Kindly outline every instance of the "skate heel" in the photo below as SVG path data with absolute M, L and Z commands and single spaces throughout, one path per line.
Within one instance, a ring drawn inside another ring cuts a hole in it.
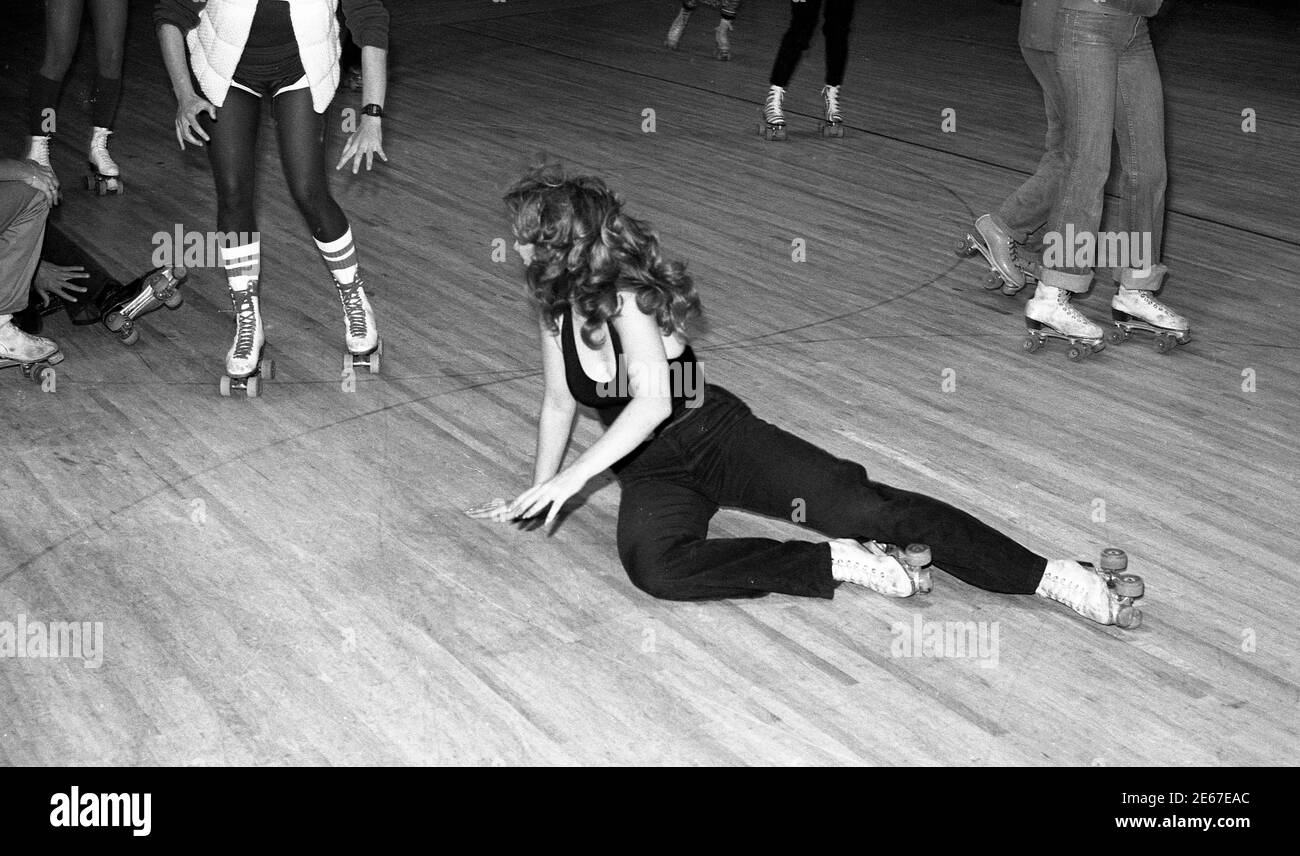
M 56 374 L 52 367 L 64 361 L 64 355 L 58 350 L 39 360 L 29 362 L 8 357 L 0 357 L 0 369 L 18 366 L 24 378 L 39 385 L 46 391 L 52 392 L 55 387 L 46 383 Z
M 124 184 L 118 175 L 106 175 L 98 171 L 93 164 L 89 164 L 88 174 L 85 178 L 85 188 L 98 196 L 115 195 L 122 195 L 124 191 Z
M 383 351 L 383 341 L 381 337 L 373 350 L 357 353 L 346 351 L 343 356 L 343 365 L 342 370 L 345 374 L 349 372 L 355 372 L 357 368 L 366 368 L 370 374 L 376 375 L 380 374 L 381 358 Z

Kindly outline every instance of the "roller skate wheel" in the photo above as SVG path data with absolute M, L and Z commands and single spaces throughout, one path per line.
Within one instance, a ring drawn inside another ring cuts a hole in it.
M 1115 590 L 1116 594 L 1122 597 L 1135 598 L 1141 598 L 1144 594 L 1144 581 L 1140 576 L 1132 574 L 1120 574 L 1115 577 Z
M 183 294 L 180 291 L 176 290 L 164 301 L 164 305 L 169 309 L 173 310 L 178 308 L 183 304 L 184 298 Z
M 369 373 L 373 375 L 378 375 L 380 372 L 380 351 L 378 348 L 369 356 Z
M 1117 626 L 1127 629 L 1134 629 L 1141 625 L 1142 617 L 1142 612 L 1139 608 L 1131 606 L 1122 606 L 1118 612 L 1116 619 Z
M 1113 344 L 1120 344 L 1124 342 L 1128 339 L 1130 334 L 1120 328 L 1117 327 L 1110 331 L 1107 338 Z
M 232 381 L 231 377 L 227 375 L 223 375 L 219 383 L 220 394 L 224 397 L 231 397 L 232 391 Z
M 112 192 L 119 196 L 124 194 L 124 183 L 119 180 L 114 183 Z
M 932 556 L 931 551 L 928 545 L 914 543 L 907 546 L 902 557 L 905 563 L 911 566 L 919 568 L 931 564 L 932 560 Z
M 96 180 L 91 176 L 86 176 L 84 179 L 84 185 L 87 190 L 96 190 Z
M 1088 350 L 1083 349 L 1076 345 L 1071 345 L 1067 353 L 1068 359 L 1073 362 L 1079 362 L 1086 358 L 1089 352 Z
M 1029 353 L 1037 352 L 1042 347 L 1043 343 L 1038 337 L 1031 334 L 1024 339 L 1022 344 L 1023 350 Z
M 1001 289 L 1003 285 L 1003 281 L 998 274 L 991 272 L 985 276 L 983 283 L 984 288 L 991 291 Z
M 1102 550 L 1099 565 L 1101 569 L 1114 572 L 1126 570 L 1128 566 L 1128 561 L 1126 551 L 1118 548 L 1109 547 Z
M 346 374 L 354 368 L 353 355 L 346 350 L 343 355 L 342 368 L 342 372 Z
M 248 398 L 256 398 L 260 395 L 261 378 L 255 374 L 247 378 L 245 390 Z
M 104 319 L 105 326 L 111 332 L 117 333 L 124 326 L 125 318 L 118 311 L 112 311 Z
M 961 257 L 967 257 L 972 256 L 977 252 L 971 239 L 968 235 L 958 245 L 955 249 L 955 253 Z
M 120 337 L 124 345 L 130 346 L 135 344 L 139 338 L 139 330 L 132 328 Z
M 1161 354 L 1165 354 L 1172 350 L 1174 346 L 1174 342 L 1172 337 L 1165 334 L 1161 334 L 1157 336 L 1155 343 L 1155 350 Z

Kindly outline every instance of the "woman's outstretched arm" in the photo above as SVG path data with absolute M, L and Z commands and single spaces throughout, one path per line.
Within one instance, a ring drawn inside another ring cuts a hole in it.
M 557 334 L 547 329 L 543 323 L 541 333 L 545 385 L 539 422 L 532 486 L 536 487 L 552 478 L 560 470 L 576 414 L 577 403 L 568 389 L 565 377 L 564 360 Z

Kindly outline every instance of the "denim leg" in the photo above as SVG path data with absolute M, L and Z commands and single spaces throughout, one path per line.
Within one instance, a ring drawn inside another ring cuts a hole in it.
M 1057 73 L 1055 55 L 1051 52 L 1022 47 L 1022 55 L 1042 90 L 1046 120 L 1045 150 L 1033 175 L 1006 199 L 996 213 L 1011 229 L 1016 240 L 1023 242 L 1048 220 L 1053 205 L 1059 193 L 1066 162 L 1063 94 Z
M 1161 78 L 1145 19 L 1139 17 L 1133 38 L 1120 57 L 1116 97 L 1115 129 L 1120 157 L 1122 177 L 1121 191 L 1122 199 L 1120 230 L 1142 236 L 1150 235 L 1151 257 L 1143 260 L 1146 266 L 1155 265 L 1161 257 L 1167 174 L 1165 155 L 1164 102 Z M 1115 281 L 1120 281 L 1120 270 L 1116 268 L 1111 271 Z M 1130 261 L 1132 267 L 1140 266 Z
M 32 282 L 39 263 L 50 206 L 44 194 L 19 181 L 0 182 L 0 314 L 15 314 L 28 307 Z
M 1135 16 L 1064 9 L 1060 11 L 1057 50 L 1057 67 L 1063 94 L 1066 120 L 1066 168 L 1059 197 L 1049 220 L 1050 229 L 1062 237 L 1091 235 L 1095 238 L 1101 222 L 1106 182 L 1109 174 L 1114 124 L 1120 52 L 1131 34 Z M 1070 275 L 1092 275 L 1091 266 L 1051 264 L 1048 258 L 1044 265 Z M 1066 245 L 1066 251 L 1072 254 L 1076 248 Z

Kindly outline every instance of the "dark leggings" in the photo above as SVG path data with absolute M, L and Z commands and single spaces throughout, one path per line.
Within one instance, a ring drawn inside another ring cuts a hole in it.
M 664 431 L 616 469 L 622 488 L 618 527 L 618 552 L 634 585 L 659 598 L 679 600 L 756 597 L 772 592 L 830 598 L 835 590 L 828 544 L 755 538 L 708 538 L 709 522 L 720 507 L 731 507 L 799 522 L 830 537 L 866 539 L 901 545 L 916 542 L 930 545 L 935 566 L 971 584 L 990 591 L 1018 594 L 1035 593 L 1047 561 L 980 520 L 939 500 L 872 481 L 863 466 L 837 457 L 754 416 L 746 405 L 726 390 L 709 384 L 701 407 Z
M 32 135 L 46 135 L 56 132 L 57 126 L 49 121 L 57 110 L 64 78 L 70 66 L 78 46 L 84 0 L 45 0 L 46 42 L 43 62 L 32 82 L 29 94 L 29 130 Z M 128 12 L 128 0 L 88 0 L 94 29 L 97 64 L 97 76 L 92 97 L 93 125 L 112 129 L 121 94 L 121 76 Z
M 849 36 L 856 0 L 791 0 L 791 23 L 782 40 L 771 74 L 770 83 L 785 88 L 790 81 L 803 53 L 810 45 L 824 1 L 825 11 L 823 29 L 826 51 L 826 67 L 825 84 L 838 87 L 843 81 L 847 61 Z
M 317 240 L 327 242 L 339 239 L 348 229 L 348 219 L 330 193 L 324 155 L 324 116 L 315 112 L 309 88 L 287 91 L 272 98 L 282 167 L 293 199 Z M 257 140 L 263 101 L 250 92 L 231 86 L 222 106 L 217 109 L 217 121 L 213 122 L 205 112 L 199 116 L 202 127 L 212 137 L 207 147 L 218 198 L 218 230 L 228 233 L 253 233 L 257 231 L 254 203 Z

